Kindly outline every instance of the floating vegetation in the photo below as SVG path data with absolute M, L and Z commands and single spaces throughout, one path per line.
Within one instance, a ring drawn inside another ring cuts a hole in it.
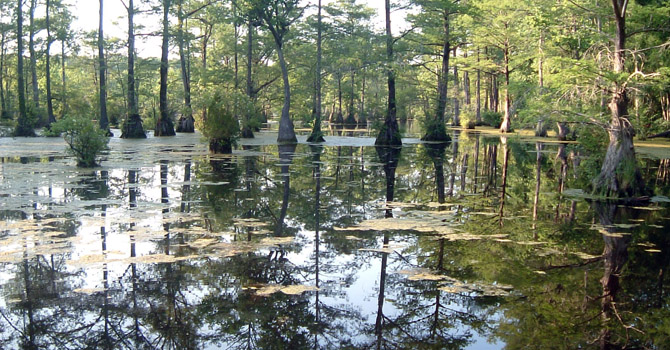
M 419 281 L 423 280 L 430 281 L 449 281 L 456 282 L 456 280 L 448 276 L 436 273 L 437 272 L 427 269 L 418 268 L 414 269 L 396 271 L 396 273 L 408 276 L 408 280 Z
M 104 292 L 107 290 L 103 288 L 78 288 L 73 290 L 74 293 L 77 293 L 91 295 L 98 293 Z
M 359 251 L 363 251 L 374 252 L 380 253 L 391 254 L 398 250 L 402 249 L 406 247 L 405 245 L 391 244 L 386 244 L 388 245 L 384 245 L 380 248 L 363 248 L 359 249 Z
M 283 293 L 287 295 L 299 295 L 305 292 L 312 291 L 319 291 L 320 289 L 314 286 L 298 285 L 290 285 L 286 286 L 273 284 L 267 285 L 261 285 L 255 286 L 243 287 L 243 289 L 248 290 L 254 291 L 256 295 L 266 297 L 279 292 Z
M 473 283 L 468 283 L 454 279 L 450 281 L 446 282 L 437 288 L 440 290 L 448 293 L 459 294 L 472 294 L 484 297 L 503 297 L 510 296 L 514 287 L 509 285 L 497 284 Z

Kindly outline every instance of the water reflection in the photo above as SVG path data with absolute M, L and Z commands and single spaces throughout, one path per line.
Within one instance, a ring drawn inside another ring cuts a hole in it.
M 314 146 L 245 145 L 231 156 L 212 156 L 190 145 L 194 140 L 180 135 L 168 145 L 155 144 L 144 152 L 133 148 L 111 153 L 103 168 L 84 172 L 73 168 L 66 157 L 55 156 L 2 159 L 0 226 L 1 341 L 6 348 L 50 349 L 71 348 L 171 348 L 175 349 L 262 348 L 320 349 L 341 348 L 517 348 L 531 344 L 542 349 L 565 343 L 566 348 L 662 347 L 667 336 L 664 325 L 669 318 L 663 274 L 670 265 L 669 211 L 663 197 L 645 207 L 623 208 L 615 204 L 587 202 L 579 190 L 579 145 L 526 142 L 461 132 L 454 135 L 452 144 L 409 144 L 402 148 L 370 148 L 344 132 L 338 143 Z M 651 171 L 650 181 L 658 184 L 657 194 L 669 193 L 666 183 Z M 664 167 L 665 161 L 644 159 L 646 168 Z

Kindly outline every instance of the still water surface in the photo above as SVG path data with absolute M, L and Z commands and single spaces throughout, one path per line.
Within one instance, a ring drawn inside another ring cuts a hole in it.
M 113 139 L 100 169 L 77 169 L 60 139 L 0 139 L 0 340 L 3 348 L 50 349 L 255 349 L 349 348 L 354 349 L 430 349 L 607 348 L 613 346 L 663 348 L 670 340 L 670 321 L 664 277 L 670 263 L 670 218 L 668 161 L 642 156 L 643 171 L 657 195 L 647 206 L 631 207 L 588 201 L 581 190 L 580 174 L 589 163 L 579 146 L 455 131 L 453 143 L 444 146 L 428 145 L 409 138 L 401 149 L 376 149 L 371 138 L 347 133 L 330 137 L 325 145 L 276 146 L 272 133 L 261 133 L 228 156 L 210 156 L 199 135 L 131 140 Z

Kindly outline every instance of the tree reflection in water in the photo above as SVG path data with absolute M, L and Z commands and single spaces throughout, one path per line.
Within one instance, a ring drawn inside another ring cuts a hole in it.
M 282 147 L 250 144 L 228 157 L 208 157 L 205 150 L 180 147 L 179 140 L 145 150 L 110 154 L 107 167 L 89 172 L 72 171 L 63 157 L 41 160 L 28 157 L 3 159 L 0 218 L 0 284 L 0 339 L 6 348 L 47 349 L 154 349 L 282 348 L 301 349 L 360 348 L 473 349 L 489 341 L 493 348 L 533 346 L 547 349 L 562 343 L 567 348 L 660 348 L 670 338 L 664 328 L 668 318 L 664 272 L 669 267 L 668 206 L 660 201 L 638 209 L 586 201 L 575 195 L 585 162 L 578 163 L 579 145 L 526 142 L 461 132 L 451 145 L 422 144 L 393 149 L 367 147 L 363 138 L 342 137 L 332 145 Z M 670 194 L 670 188 L 652 170 L 666 161 L 644 160 L 658 194 Z M 259 293 L 265 287 L 318 287 L 298 294 Z M 553 164 L 543 153 L 561 154 Z M 172 149 L 169 159 L 161 150 Z

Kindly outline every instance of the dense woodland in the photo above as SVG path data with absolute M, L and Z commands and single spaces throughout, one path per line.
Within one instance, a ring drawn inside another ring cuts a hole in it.
M 226 152 L 237 137 L 250 137 L 266 119 L 279 120 L 279 143 L 290 143 L 296 140 L 294 125 L 313 128 L 309 141 L 322 141 L 321 122 L 374 128 L 379 146 L 401 144 L 399 124 L 411 119 L 422 122 L 425 141 L 448 141 L 447 126 L 474 128 L 483 125 L 499 128 L 503 133 L 522 128 L 533 129 L 539 137 L 554 129 L 560 139 L 574 138 L 607 153 L 593 187 L 604 195 L 640 196 L 645 194 L 635 164 L 633 138 L 649 138 L 670 129 L 670 4 L 661 0 L 540 0 L 536 1 L 480 0 L 419 0 L 386 3 L 386 16 L 377 17 L 374 10 L 356 0 L 306 2 L 295 0 L 204 0 L 122 1 L 128 15 L 118 21 L 128 35 L 122 38 L 106 36 L 101 9 L 99 30 L 81 33 L 71 30 L 73 4 L 62 0 L 1 0 L 0 92 L 2 119 L 15 125 L 14 136 L 33 136 L 34 130 L 70 116 L 98 121 L 102 130 L 119 127 L 123 138 L 145 137 L 145 129 L 155 129 L 155 136 L 168 136 L 200 128 L 210 139 L 210 149 Z M 162 51 L 146 57 L 137 55 L 137 48 L 148 35 L 162 38 Z M 138 14 L 162 24 L 154 33 L 133 20 Z

